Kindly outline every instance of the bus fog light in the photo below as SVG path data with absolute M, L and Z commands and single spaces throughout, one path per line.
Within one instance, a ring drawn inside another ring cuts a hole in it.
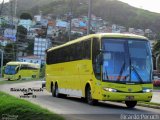
M 152 92 L 152 89 L 144 89 L 143 92 L 146 93 Z
M 102 88 L 106 91 L 113 92 L 117 92 L 117 90 L 116 89 L 108 88 Z

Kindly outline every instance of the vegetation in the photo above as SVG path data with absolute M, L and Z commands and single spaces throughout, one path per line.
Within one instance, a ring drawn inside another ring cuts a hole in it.
M 5 52 L 4 57 L 4 66 L 7 62 L 11 61 L 16 60 L 16 52 L 17 50 L 16 43 L 11 43 L 7 44 L 4 48 L 4 54 Z
M 0 92 L 0 115 L 5 114 L 18 116 L 17 120 L 64 120 L 63 118 L 47 110 L 42 108 L 37 105 L 35 105 L 27 101 L 19 99 L 9 95 L 2 92 Z
M 156 90 L 160 90 L 160 86 L 159 87 L 155 87 L 152 89 Z
M 150 12 L 146 10 L 141 9 L 132 7 L 125 3 L 115 0 L 93 0 L 93 2 L 92 13 L 103 18 L 103 19 L 108 21 L 111 23 L 113 23 L 125 26 L 128 28 L 128 27 L 132 27 L 142 29 L 147 29 L 147 28 L 151 29 L 158 34 L 159 34 L 160 28 L 160 14 L 156 13 Z M 36 13 L 40 12 L 38 10 L 39 10 L 43 11 L 44 15 L 46 13 L 50 13 L 54 15 L 55 16 L 59 15 L 63 15 L 70 11 L 70 1 L 66 0 L 54 0 L 56 1 L 52 2 L 49 4 L 44 5 L 40 7 L 35 11 L 35 9 L 34 8 L 29 11 L 32 12 Z M 72 6 L 73 8 L 73 15 L 76 16 L 83 15 L 87 15 L 88 7 L 88 6 L 85 0 L 81 0 L 81 4 L 79 1 L 80 0 L 73 0 Z
M 45 76 L 45 71 L 46 65 L 44 65 L 41 67 L 40 74 L 40 78 L 44 78 Z
M 26 40 L 27 34 L 27 29 L 21 25 L 19 27 L 18 25 L 17 32 L 17 41 L 21 41 L 24 42 L 25 38 Z
M 23 13 L 20 15 L 20 19 L 24 19 L 28 20 L 28 19 L 32 20 L 33 19 L 31 15 L 28 13 Z
M 152 31 L 158 34 L 158 36 L 156 37 L 160 38 L 160 14 L 137 8 L 131 6 L 127 4 L 120 1 L 114 0 L 93 0 L 92 11 L 92 13 L 103 18 L 103 19 L 108 21 L 111 23 L 122 25 L 128 28 L 128 27 L 132 27 L 142 29 L 148 28 L 154 30 Z M 67 13 L 67 11 L 69 12 L 71 7 L 70 0 L 37 0 L 18 0 L 18 10 L 17 10 L 19 17 L 24 11 L 24 10 L 28 12 L 33 15 L 38 14 L 41 10 L 42 12 L 42 14 L 50 13 L 54 15 L 55 16 L 59 15 L 63 15 Z M 73 4 L 72 2 L 73 15 L 75 16 L 82 15 L 87 15 L 88 7 L 88 3 L 85 1 L 87 0 L 72 0 Z M 7 6 L 11 5 L 6 3 Z
M 28 46 L 25 50 L 27 54 L 28 55 L 32 55 L 34 50 L 34 40 L 30 40 L 30 42 L 28 39 Z
M 154 65 L 154 69 L 158 70 L 159 73 L 160 71 L 160 41 L 159 41 L 154 45 L 153 49 L 152 53 L 153 51 L 153 63 L 156 63 Z
M 147 102 L 140 102 L 142 101 L 138 102 L 139 103 L 150 105 L 160 106 L 160 103 Z

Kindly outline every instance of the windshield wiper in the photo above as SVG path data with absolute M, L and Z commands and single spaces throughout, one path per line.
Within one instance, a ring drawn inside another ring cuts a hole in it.
M 121 68 L 119 75 L 118 74 L 118 79 L 115 81 L 120 81 L 122 75 L 125 68 L 125 60 Z
M 136 73 L 137 77 L 140 81 L 142 84 L 143 82 L 143 80 L 133 65 L 131 65 L 131 70 L 132 70 Z
M 106 79 L 109 80 L 107 69 L 105 69 L 106 75 L 104 75 L 108 78 Z

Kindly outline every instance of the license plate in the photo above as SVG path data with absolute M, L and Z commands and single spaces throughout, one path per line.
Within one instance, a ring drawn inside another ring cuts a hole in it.
M 128 101 L 134 100 L 134 96 L 126 96 L 126 100 L 130 100 Z

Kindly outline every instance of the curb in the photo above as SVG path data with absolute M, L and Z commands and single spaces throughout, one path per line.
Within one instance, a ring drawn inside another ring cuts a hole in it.
M 160 90 L 153 90 L 153 92 L 160 92 Z
M 147 104 L 141 103 L 137 103 L 138 106 L 147 107 L 151 108 L 160 109 L 160 106 L 156 105 Z

